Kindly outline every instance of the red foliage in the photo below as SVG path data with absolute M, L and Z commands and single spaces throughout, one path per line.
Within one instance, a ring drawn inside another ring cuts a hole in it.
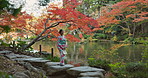
M 97 19 L 99 24 L 99 26 L 111 26 L 111 24 L 120 24 L 118 23 L 127 21 L 126 19 L 130 18 L 134 19 L 130 21 L 134 22 L 138 22 L 148 19 L 146 16 L 148 15 L 148 11 L 147 13 L 145 9 L 144 11 L 144 8 L 147 8 L 148 0 L 124 0 L 122 1 L 117 3 L 112 6 L 112 10 L 108 12 L 109 11 L 105 11 L 105 14 L 99 18 Z M 125 20 L 120 20 L 123 19 Z M 142 9 L 139 9 L 140 8 Z M 127 18 L 124 18 L 125 17 Z
M 81 34 L 79 34 L 79 38 L 82 38 L 84 36 Z
M 16 17 L 8 16 L 10 17 L 5 16 L 4 19 L 0 20 L 0 25 L 11 25 L 12 28 L 15 28 L 23 30 L 30 31 L 34 32 L 35 35 L 38 35 L 45 30 L 45 32 L 41 35 L 44 36 L 50 33 L 51 36 L 51 34 L 54 35 L 56 37 L 59 35 L 58 30 L 62 27 L 55 26 L 57 27 L 51 28 L 48 27 L 52 26 L 58 22 L 64 21 L 68 21 L 64 23 L 68 23 L 72 25 L 67 28 L 70 30 L 74 30 L 78 29 L 82 32 L 87 33 L 89 33 L 95 30 L 91 28 L 97 28 L 97 30 L 99 26 L 97 21 L 94 19 L 83 14 L 75 9 L 77 6 L 81 4 L 81 2 L 76 0 L 64 0 L 64 4 L 63 8 L 56 7 L 52 5 L 49 6 L 47 10 L 48 14 L 45 14 L 38 18 L 34 18 L 34 17 L 25 13 L 25 12 L 20 14 Z M 72 35 L 68 34 L 66 37 L 69 39 L 67 40 L 79 42 L 80 40 Z M 57 24 L 60 26 L 66 26 L 65 24 L 61 23 L 62 24 Z M 48 22 L 45 20 L 49 19 Z M 80 37 L 82 37 L 81 34 Z M 48 28 L 50 29 L 45 29 Z M 54 38 L 53 40 L 55 40 Z
M 65 36 L 69 41 L 74 42 L 80 42 L 80 39 L 77 38 L 70 34 L 69 34 Z

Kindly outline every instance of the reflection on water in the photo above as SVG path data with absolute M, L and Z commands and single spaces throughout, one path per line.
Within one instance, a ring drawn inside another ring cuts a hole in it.
M 99 52 L 101 48 L 109 50 L 108 49 L 115 45 L 114 43 L 106 42 L 92 42 L 81 44 L 69 42 L 68 44 L 67 53 L 68 51 L 67 57 L 68 61 L 72 61 L 76 63 L 82 63 L 87 65 L 87 59 L 91 57 L 99 58 L 99 56 L 101 52 Z M 142 54 L 144 47 L 145 49 L 145 46 L 141 44 L 136 45 L 124 46 L 121 47 L 116 51 L 119 57 L 127 61 L 140 61 L 142 59 L 141 52 Z M 39 45 L 42 45 L 42 51 L 44 51 L 51 52 L 51 48 L 54 48 L 54 54 L 55 56 L 59 56 L 59 52 L 56 46 L 56 42 L 50 41 L 41 41 L 36 43 L 32 46 L 35 50 L 39 50 Z M 109 60 L 110 58 L 115 59 L 115 58 L 110 57 Z M 118 59 L 117 57 L 116 59 Z

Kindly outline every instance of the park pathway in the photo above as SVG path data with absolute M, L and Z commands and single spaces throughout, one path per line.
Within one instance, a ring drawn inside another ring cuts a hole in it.
M 47 78 L 104 78 L 105 70 L 97 68 L 95 68 L 87 66 L 74 67 L 74 66 L 70 64 L 67 64 L 64 66 L 57 65 L 60 63 L 58 62 L 51 62 L 50 60 L 46 60 L 43 58 L 38 58 L 26 55 L 13 53 L 14 52 L 10 51 L 4 50 L 6 51 L 0 51 L 0 55 L 3 56 L 4 56 L 10 59 L 11 60 L 15 61 L 19 64 L 22 65 L 29 70 L 30 70 L 40 73 L 38 72 L 44 71 Z M 19 75 L 21 74 L 15 74 L 14 76 L 17 78 L 32 78 L 29 76 L 26 77 L 27 74 L 22 73 L 24 74 Z M 39 69 L 41 70 L 38 70 Z

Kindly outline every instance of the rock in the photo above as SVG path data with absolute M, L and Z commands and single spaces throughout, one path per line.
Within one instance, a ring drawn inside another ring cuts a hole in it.
M 38 67 L 44 67 L 46 63 L 46 62 L 50 62 L 50 60 L 47 60 L 42 59 L 38 60 L 32 60 L 27 62 L 31 63 L 33 66 Z
M 91 67 L 87 66 L 82 66 L 80 67 L 76 67 L 68 69 L 67 72 L 69 74 L 76 77 L 80 76 L 80 73 L 91 72 L 99 72 L 104 73 L 105 71 L 105 70 Z
M 42 58 L 36 58 L 33 57 L 29 58 L 15 58 L 14 60 L 26 62 L 32 63 L 31 64 L 36 67 L 41 67 L 45 66 L 46 61 L 47 62 L 50 62 L 50 60 L 45 60 Z
M 42 60 L 44 58 L 38 58 L 31 57 L 27 58 L 15 58 L 11 60 L 21 61 L 25 61 L 25 62 L 38 60 Z
M 49 66 L 54 66 L 60 64 L 60 62 L 48 62 L 44 65 Z
M 16 72 L 13 76 L 16 78 L 31 78 L 23 72 Z
M 31 58 L 31 56 L 23 55 L 21 55 L 12 53 L 5 56 L 10 59 L 21 58 Z
M 24 62 L 19 62 L 19 64 L 23 65 L 25 68 L 31 71 L 37 72 L 38 74 L 39 70 L 38 72 L 37 68 L 33 67 L 30 63 Z
M 45 74 L 45 71 L 44 71 L 40 69 L 38 69 L 33 66 L 29 63 L 25 62 L 20 62 L 21 66 L 22 64 L 27 70 L 28 68 L 28 70 L 24 72 L 24 73 L 30 77 L 31 78 L 43 78 L 43 77 L 47 78 Z
M 4 55 L 12 53 L 12 51 L 4 50 L 6 51 L 0 51 L 0 55 Z
M 104 76 L 102 72 L 87 72 L 83 73 L 80 73 L 80 76 L 83 77 L 95 77 L 104 78 Z
M 59 62 L 48 62 L 44 64 L 46 65 L 42 67 L 44 68 L 43 69 L 46 71 L 49 71 L 47 69 L 51 66 L 57 66 L 57 65 L 61 63 Z
M 45 71 L 48 71 L 46 72 L 47 74 L 48 75 L 57 75 L 61 74 L 66 73 L 66 70 L 73 67 L 73 65 L 67 64 L 63 66 L 58 65 L 56 66 L 51 66 L 49 65 L 47 69 Z

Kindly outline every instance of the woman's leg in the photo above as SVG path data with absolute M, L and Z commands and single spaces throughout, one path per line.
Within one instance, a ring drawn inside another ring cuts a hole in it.
M 65 55 L 61 52 L 60 53 L 60 64 L 63 65 L 65 64 L 64 59 Z

